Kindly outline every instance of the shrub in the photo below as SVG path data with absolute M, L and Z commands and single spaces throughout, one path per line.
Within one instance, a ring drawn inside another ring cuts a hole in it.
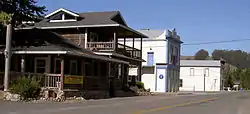
M 20 95 L 22 100 L 27 100 L 31 98 L 34 99 L 34 98 L 38 98 L 40 93 L 41 88 L 40 85 L 40 81 L 35 78 L 31 78 L 30 76 L 26 77 L 27 76 L 21 76 L 23 77 L 18 77 L 10 86 L 10 92 L 15 94 L 19 94 Z
M 140 81 L 138 81 L 137 83 L 136 81 L 136 86 L 140 89 L 144 89 L 144 83 Z

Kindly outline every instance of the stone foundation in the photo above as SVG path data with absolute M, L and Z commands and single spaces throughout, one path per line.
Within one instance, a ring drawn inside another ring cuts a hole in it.
M 48 101 L 59 101 L 57 102 L 65 101 L 65 93 L 61 90 L 57 88 L 42 88 L 40 94 L 41 98 L 40 99 Z

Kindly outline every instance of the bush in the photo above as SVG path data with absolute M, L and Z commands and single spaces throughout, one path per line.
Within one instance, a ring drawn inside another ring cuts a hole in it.
M 137 83 L 136 81 L 136 86 L 140 89 L 144 89 L 144 83 L 140 81 L 138 81 Z
M 34 98 L 38 98 L 40 93 L 41 88 L 40 85 L 40 81 L 35 78 L 28 77 L 22 76 L 23 77 L 18 77 L 10 86 L 10 92 L 15 94 L 19 94 L 20 95 L 22 100 L 27 100 L 31 98 L 34 99 Z

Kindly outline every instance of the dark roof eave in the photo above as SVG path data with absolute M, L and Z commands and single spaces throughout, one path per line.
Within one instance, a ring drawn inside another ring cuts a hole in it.
M 142 37 L 140 38 L 150 38 L 148 36 L 137 31 L 132 29 L 132 28 L 124 26 L 124 25 L 119 24 L 119 26 L 134 33 L 140 36 Z
M 68 51 L 67 54 L 70 55 L 79 56 L 93 59 L 101 60 L 113 62 L 126 64 L 130 64 L 128 62 L 114 59 L 101 56 L 97 55 L 91 55 L 83 53 L 79 54 L 72 52 Z
M 34 27 L 36 26 L 31 27 L 17 28 L 14 29 L 17 30 L 23 30 L 28 29 L 26 30 L 32 29 L 36 29 L 34 28 L 39 29 L 53 29 L 68 28 L 84 28 L 99 27 L 117 27 L 121 25 L 119 24 L 99 24 L 97 25 L 86 25 L 72 26 L 56 26 L 42 27 Z

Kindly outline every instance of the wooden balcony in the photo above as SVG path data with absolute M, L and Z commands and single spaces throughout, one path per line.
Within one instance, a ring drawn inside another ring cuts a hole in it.
M 95 52 L 102 51 L 113 51 L 120 54 L 130 57 L 134 58 L 138 58 L 139 59 L 141 55 L 140 52 L 141 54 L 141 50 L 125 45 L 118 43 L 117 42 L 116 46 L 114 42 L 88 42 L 87 44 L 87 48 L 91 50 L 92 51 L 97 51 Z M 118 48 L 115 48 L 116 47 Z

